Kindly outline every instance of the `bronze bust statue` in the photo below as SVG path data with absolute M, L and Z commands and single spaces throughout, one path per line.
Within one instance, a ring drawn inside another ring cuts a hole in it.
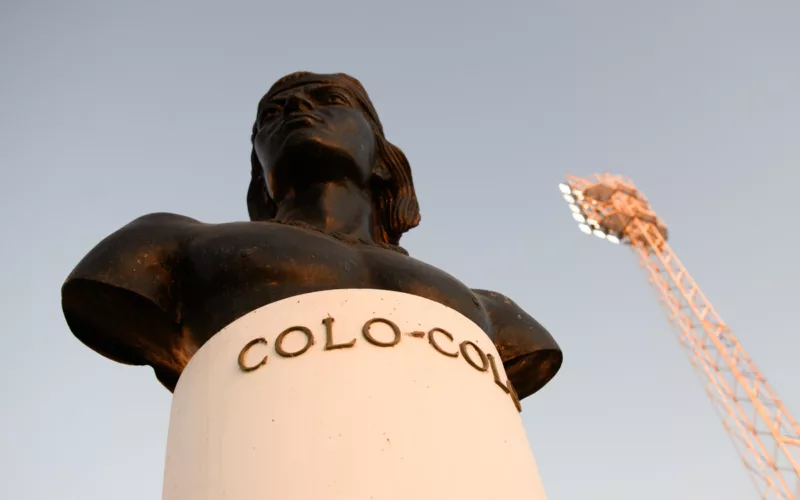
M 420 214 L 408 161 L 401 150 L 387 141 L 375 110 L 362 85 L 349 75 L 302 73 L 291 74 L 276 82 L 259 104 L 252 136 L 252 180 L 246 197 L 251 221 L 209 225 L 183 216 L 160 212 L 140 217 L 101 241 L 74 269 L 62 287 L 62 306 L 69 328 L 82 342 L 106 357 L 122 363 L 152 366 L 159 381 L 171 391 L 190 358 L 208 339 L 234 320 L 264 305 L 296 295 L 330 289 L 367 288 L 404 292 L 431 299 L 458 311 L 481 327 L 497 346 L 508 375 L 520 399 L 531 395 L 551 380 L 561 366 L 562 353 L 550 333 L 503 294 L 469 288 L 445 272 L 415 259 L 399 246 L 401 235 L 419 224 Z

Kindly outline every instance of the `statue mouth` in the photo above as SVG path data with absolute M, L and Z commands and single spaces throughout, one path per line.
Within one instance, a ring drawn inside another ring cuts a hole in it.
M 297 113 L 291 115 L 281 122 L 279 130 L 291 130 L 315 125 L 324 121 L 318 116 L 310 113 Z

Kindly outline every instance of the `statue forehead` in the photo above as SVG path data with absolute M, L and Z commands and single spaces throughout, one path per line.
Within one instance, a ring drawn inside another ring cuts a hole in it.
M 318 85 L 328 85 L 338 87 L 349 93 L 354 97 L 362 111 L 372 123 L 379 135 L 383 136 L 383 127 L 376 111 L 363 85 L 356 79 L 344 73 L 324 74 L 305 72 L 299 72 L 285 76 L 277 81 L 260 101 L 257 110 L 257 115 L 259 116 L 265 104 L 278 94 L 298 87 Z
M 356 79 L 344 74 L 322 74 L 306 72 L 290 74 L 282 78 L 277 81 L 262 98 L 259 104 L 259 109 L 263 103 L 280 94 L 296 88 L 326 85 L 339 87 L 356 94 L 366 94 L 365 90 L 361 84 Z

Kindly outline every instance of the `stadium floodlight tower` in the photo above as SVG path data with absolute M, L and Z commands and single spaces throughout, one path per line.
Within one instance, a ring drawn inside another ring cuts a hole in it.
M 667 243 L 668 232 L 665 224 L 655 215 L 646 199 L 630 180 L 624 177 L 605 173 L 583 178 L 570 175 L 558 186 L 581 232 L 594 235 L 612 243 L 629 245 L 637 256 L 672 323 L 677 329 L 680 343 L 696 370 L 762 499 L 800 499 L 800 428 L 780 399 L 715 310 Z
M 624 243 L 634 246 L 647 241 L 643 231 L 636 231 L 640 223 L 650 226 L 650 231 L 658 233 L 655 243 L 665 243 L 668 235 L 666 227 L 656 216 L 650 208 L 646 198 L 637 190 L 629 179 L 608 174 L 599 174 L 594 181 L 568 176 L 568 182 L 558 185 L 580 230 L 586 234 L 591 234 L 615 244 Z

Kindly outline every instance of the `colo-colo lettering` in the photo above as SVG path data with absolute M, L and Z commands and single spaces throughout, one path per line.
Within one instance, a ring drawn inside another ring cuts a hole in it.
M 496 385 L 509 395 L 518 411 L 521 411 L 520 403 L 516 392 L 510 380 L 502 382 L 495 357 L 482 351 L 479 346 L 470 341 L 464 341 L 456 346 L 453 335 L 441 328 L 433 328 L 427 332 L 417 331 L 407 334 L 412 337 L 421 339 L 427 336 L 429 345 L 437 352 L 444 356 L 454 358 L 462 357 L 470 367 L 480 372 L 487 372 L 491 370 Z M 315 343 L 315 338 L 311 330 L 304 326 L 293 326 L 282 331 L 275 340 L 274 351 L 278 356 L 286 358 L 298 357 L 308 351 Z M 380 347 L 392 347 L 398 344 L 403 336 L 399 327 L 392 321 L 382 318 L 374 318 L 367 321 L 362 328 L 362 337 L 371 344 Z M 242 372 L 250 373 L 268 364 L 268 354 L 255 363 L 247 357 L 250 349 L 260 344 L 267 345 L 268 341 L 263 338 L 256 338 L 247 343 L 241 350 L 238 357 L 238 365 Z M 357 338 L 341 344 L 334 341 L 333 328 L 334 318 L 328 317 L 321 321 L 325 328 L 325 351 L 355 347 Z M 298 349 L 288 352 L 283 345 L 287 335 L 298 332 L 305 336 L 305 343 Z M 371 333 L 374 324 L 382 324 L 389 327 L 393 333 L 393 337 L 389 341 L 380 340 Z

